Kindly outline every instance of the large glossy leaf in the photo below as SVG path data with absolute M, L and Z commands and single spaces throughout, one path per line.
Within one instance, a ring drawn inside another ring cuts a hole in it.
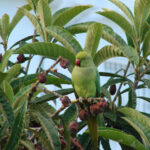
M 1 36 L 3 40 L 3 41 L 7 41 L 7 38 L 9 30 L 9 18 L 8 14 L 4 14 L 2 17 L 1 24 L 1 29 L 2 31 Z
M 53 148 L 53 150 L 56 148 L 58 150 L 62 149 L 60 147 L 60 143 L 59 139 L 58 132 L 52 119 L 51 118 L 47 119 L 44 117 L 39 113 L 33 113 L 34 117 L 35 115 L 36 117 L 39 121 L 43 128 L 43 129 L 45 132 L 50 143 Z
M 102 32 L 102 25 L 100 23 L 97 23 L 93 24 L 89 27 L 87 32 L 85 46 L 84 48 L 93 58 L 95 54 L 99 45 L 100 40 Z
M 41 23 L 43 28 L 44 28 L 51 25 L 52 21 L 51 10 L 49 6 L 48 2 L 47 2 L 44 0 L 39 0 L 37 7 L 37 11 L 38 11 Z M 45 40 L 47 41 L 50 39 L 48 39 L 46 31 L 44 29 Z
M 7 100 L 7 98 L 3 92 L 2 91 L 1 89 L 0 92 L 0 103 L 2 106 L 4 112 L 6 116 L 9 123 L 9 126 L 12 128 L 14 121 L 14 113 L 12 108 L 10 104 Z
M 123 114 L 128 117 L 126 117 L 122 118 L 125 120 L 139 133 L 142 139 L 144 144 L 146 145 L 144 146 L 148 146 L 150 147 L 150 122 L 149 118 L 139 112 L 138 111 L 131 108 L 124 107 L 126 108 L 122 108 L 118 110 L 119 112 L 123 113 Z
M 74 53 L 73 53 L 69 50 L 57 44 L 51 43 L 41 42 L 39 43 L 35 43 L 27 44 L 17 50 L 16 53 L 21 54 L 30 54 L 41 55 L 55 60 L 60 56 L 61 56 L 68 59 L 72 65 L 75 61 L 75 57 Z
M 150 5 L 149 0 L 135 0 L 134 9 L 135 20 L 135 24 L 138 35 L 138 36 L 140 39 L 138 40 L 142 40 L 141 39 L 142 36 L 145 23 L 149 15 L 150 11 Z
M 35 16 L 34 16 L 27 10 L 23 8 L 19 8 L 20 12 L 24 14 L 24 15 L 28 17 L 28 18 L 31 22 L 35 28 L 39 33 L 42 38 L 44 39 L 44 32 L 39 21 L 37 20 Z
M 46 30 L 47 32 L 57 40 L 60 42 L 69 50 L 74 54 L 75 54 L 83 49 L 81 47 L 80 45 L 76 39 L 75 39 L 71 33 L 64 29 L 58 26 L 49 26 L 51 27 L 47 27 Z
M 84 6 L 76 6 L 71 8 L 65 9 L 62 11 L 58 13 L 56 14 L 58 15 L 54 15 L 54 17 L 53 24 L 56 25 L 63 26 L 71 20 L 76 16 L 82 12 L 83 11 L 93 6 L 89 5 L 84 5 L 86 6 L 82 5 Z
M 133 15 L 129 8 L 123 3 L 119 0 L 108 0 L 110 1 L 120 8 L 121 12 L 122 10 L 131 22 L 133 24 L 134 24 L 134 20 Z
M 113 140 L 125 145 L 126 145 L 133 148 L 137 150 L 145 150 L 144 146 L 133 136 L 131 135 L 116 129 L 110 128 L 99 128 L 98 132 L 99 136 L 102 136 L 104 138 Z
M 6 66 L 8 62 L 9 57 L 11 56 L 13 51 L 11 50 L 7 50 L 3 56 L 2 61 L 0 64 L 0 71 L 3 72 L 4 71 Z
M 17 147 L 19 143 L 20 137 L 23 130 L 24 125 L 24 121 L 26 110 L 26 104 L 24 104 L 19 111 L 15 119 L 15 120 L 11 133 L 10 137 L 6 146 L 6 150 L 15 150 Z
M 110 19 L 116 23 L 118 25 L 129 35 L 132 40 L 134 40 L 135 36 L 135 32 L 133 28 L 129 22 L 122 16 L 118 13 L 114 11 L 108 10 L 103 11 L 105 12 L 97 12 L 97 13 Z
M 9 31 L 9 35 L 15 27 L 23 17 L 24 16 L 21 12 L 20 14 L 20 10 L 17 10 L 17 11 L 14 17 L 13 16 L 11 23 L 10 21 Z M 21 7 L 28 10 L 31 10 L 31 8 L 28 4 L 23 6 Z

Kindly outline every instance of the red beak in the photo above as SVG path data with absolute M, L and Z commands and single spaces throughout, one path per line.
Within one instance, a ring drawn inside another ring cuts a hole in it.
M 78 59 L 76 59 L 75 64 L 76 66 L 80 66 L 80 60 Z

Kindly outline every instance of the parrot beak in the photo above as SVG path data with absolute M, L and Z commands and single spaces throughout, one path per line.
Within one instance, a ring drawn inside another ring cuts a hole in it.
M 78 59 L 76 59 L 75 64 L 76 66 L 80 66 L 80 60 Z

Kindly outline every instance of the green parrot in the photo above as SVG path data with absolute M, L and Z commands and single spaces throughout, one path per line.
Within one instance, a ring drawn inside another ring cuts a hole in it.
M 99 97 L 100 95 L 100 83 L 99 74 L 91 56 L 85 51 L 81 51 L 83 52 L 79 52 L 76 56 L 75 67 L 73 68 L 72 75 L 72 81 L 74 89 L 78 97 L 86 98 L 95 97 Z M 87 122 L 89 131 L 93 142 L 94 148 L 94 150 L 97 150 L 98 148 L 98 143 L 97 122 L 97 117 L 95 116 L 90 116 Z

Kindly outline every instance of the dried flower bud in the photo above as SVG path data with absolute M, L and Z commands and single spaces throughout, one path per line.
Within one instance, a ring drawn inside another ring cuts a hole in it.
M 75 121 L 74 121 L 70 123 L 69 126 L 69 131 L 78 131 L 78 126 L 79 126 L 77 122 Z
M 65 69 L 70 65 L 68 64 L 70 64 L 68 59 L 62 58 L 60 60 L 60 66 Z
M 2 53 L 0 53 L 0 64 L 2 60 Z
M 40 16 L 38 15 L 36 15 L 37 20 L 41 21 L 40 20 Z
M 90 111 L 92 115 L 98 115 L 96 114 L 100 113 L 99 105 L 95 104 L 91 104 L 93 105 L 90 105 Z
M 67 144 L 64 138 L 62 137 L 60 137 L 61 150 L 64 150 L 66 148 Z
M 46 76 L 44 72 L 42 74 L 41 72 L 38 76 L 38 81 L 41 83 L 45 83 L 46 81 Z
M 57 69 L 53 69 L 53 72 L 56 73 L 57 73 Z
M 71 150 L 83 150 L 83 149 L 79 141 L 75 139 L 74 140 L 71 136 L 70 138 L 71 142 Z
M 87 110 L 86 109 L 82 109 L 79 113 L 79 116 L 80 120 L 84 121 L 88 120 L 89 116 L 89 114 Z
M 64 96 L 60 98 L 61 101 L 64 106 L 67 107 L 71 102 L 68 96 Z
M 111 95 L 114 95 L 116 92 L 116 85 L 111 85 L 109 91 Z
M 105 99 L 104 98 L 99 102 L 96 104 L 99 106 L 100 110 L 104 110 L 107 106 L 107 103 Z
M 17 57 L 17 59 L 19 63 L 24 63 L 22 62 L 26 61 L 26 58 L 23 54 L 19 54 Z

